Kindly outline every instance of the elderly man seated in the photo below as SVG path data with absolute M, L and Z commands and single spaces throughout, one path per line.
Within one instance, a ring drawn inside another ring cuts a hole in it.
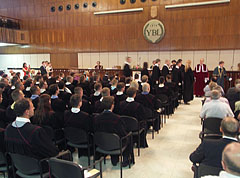
M 232 143 L 228 145 L 227 145 L 224 150 L 222 156 L 222 164 L 224 171 L 221 171 L 219 175 L 220 176 L 205 176 L 202 178 L 239 178 L 240 176 L 240 144 L 238 143 Z
M 229 118 L 224 118 L 221 123 L 220 131 L 222 132 L 223 136 L 221 139 L 204 139 L 203 141 L 194 152 L 190 155 L 190 159 L 193 163 L 194 164 L 199 164 L 198 172 L 198 176 L 200 177 L 206 175 L 218 175 L 218 173 L 222 170 L 221 159 L 222 152 L 226 145 L 233 142 L 238 142 L 237 135 L 238 137 L 239 129 L 239 124 L 237 120 L 231 117 L 227 117 Z
M 221 94 L 220 93 L 218 90 L 212 90 L 211 95 L 211 101 L 204 104 L 201 110 L 200 114 L 200 118 L 208 118 L 213 117 L 218 118 L 222 118 L 222 119 L 226 117 L 234 117 L 234 115 L 229 105 L 220 101 Z
M 221 95 L 219 99 L 220 101 L 229 105 L 229 101 L 226 99 L 228 98 L 222 97 L 222 92 L 221 94 L 222 87 L 218 85 L 214 87 L 213 90 L 218 90 L 219 91 Z M 207 97 L 204 103 L 207 103 L 211 101 L 211 97 Z

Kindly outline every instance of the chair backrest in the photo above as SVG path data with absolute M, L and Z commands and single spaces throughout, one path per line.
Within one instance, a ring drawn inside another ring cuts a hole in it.
M 158 94 L 157 97 L 162 103 L 167 103 L 168 101 L 168 96 L 164 94 Z
M 13 163 L 17 170 L 24 174 L 28 175 L 33 174 L 40 173 L 39 161 L 36 159 L 26 156 L 18 154 L 9 153 L 10 156 Z
M 127 133 L 128 132 L 133 131 L 137 131 L 139 129 L 138 124 L 138 120 L 136 118 L 128 116 L 120 116 L 121 120 L 123 120 L 125 123 Z
M 116 134 L 112 133 L 100 132 L 96 132 L 94 135 L 94 141 L 96 146 L 104 150 L 108 151 L 120 149 L 120 137 Z
M 55 158 L 52 158 L 49 160 L 50 174 L 56 178 L 84 178 L 84 174 L 82 168 L 78 164 L 68 161 Z
M 4 153 L 0 152 L 0 165 L 6 164 L 6 159 L 4 155 Z
M 68 127 L 64 128 L 64 130 L 65 138 L 69 141 L 75 144 L 87 143 L 88 141 L 88 136 L 87 132 L 81 129 L 77 128 L 69 127 Z
M 221 134 L 220 129 L 220 127 L 222 119 L 221 118 L 217 118 L 212 117 L 204 119 L 203 124 L 203 128 L 208 130 L 212 132 L 217 134 Z
M 198 168 L 198 178 L 208 175 L 215 175 L 215 176 L 219 175 L 219 174 L 222 169 L 217 167 L 207 166 L 209 165 L 200 164 L 200 166 Z

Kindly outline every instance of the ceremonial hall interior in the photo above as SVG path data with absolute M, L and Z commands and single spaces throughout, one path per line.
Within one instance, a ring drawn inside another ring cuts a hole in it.
M 162 178 L 240 178 L 240 19 L 240 0 L 0 0 L 0 178 Z

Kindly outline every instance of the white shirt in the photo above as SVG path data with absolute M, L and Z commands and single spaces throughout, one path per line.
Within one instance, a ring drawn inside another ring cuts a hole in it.
M 98 96 L 102 93 L 100 91 L 95 91 L 94 96 Z
M 65 86 L 66 85 L 70 85 L 71 83 L 70 82 L 66 82 Z
M 225 136 L 225 134 L 222 138 L 233 140 L 237 142 L 238 142 L 237 138 Z
M 40 89 L 40 93 L 44 93 L 46 90 L 47 89 Z
M 128 102 L 133 102 L 134 100 L 134 98 L 130 97 L 129 97 L 125 100 Z
M 27 86 L 26 91 L 30 91 L 30 88 L 32 87 L 28 87 Z
M 103 98 L 104 97 L 101 97 L 100 102 L 102 102 Z
M 71 112 L 74 113 L 79 113 L 80 111 L 80 109 L 78 108 L 71 108 Z
M 225 98 L 224 97 L 220 97 L 219 99 L 220 101 L 229 105 L 229 101 Z M 208 97 L 208 99 L 207 97 L 204 103 L 207 103 L 211 101 L 211 98 Z
M 125 62 L 125 63 L 125 64 L 129 65 L 131 64 L 126 61 Z
M 219 175 L 220 176 L 213 176 L 209 175 L 211 176 L 205 176 L 200 178 L 240 178 L 240 176 L 236 176 L 229 173 L 225 171 L 221 171 Z
M 119 91 L 115 94 L 119 96 L 124 94 L 123 93 L 122 91 L 121 91 Z
M 234 115 L 230 107 L 230 106 L 225 103 L 222 103 L 219 99 L 217 100 L 212 100 L 209 102 L 204 104 L 201 110 L 200 114 L 200 118 L 207 118 L 211 117 L 222 118 L 222 119 L 226 117 L 234 117 Z
M 23 126 L 27 123 L 30 123 L 30 120 L 26 118 L 21 117 L 17 117 L 16 119 L 12 124 L 13 127 L 18 128 Z
M 130 84 L 126 84 L 125 86 L 130 86 Z

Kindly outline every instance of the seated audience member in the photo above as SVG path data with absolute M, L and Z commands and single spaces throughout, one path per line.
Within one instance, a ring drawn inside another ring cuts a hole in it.
M 0 128 L 5 128 L 6 124 L 5 122 L 6 118 L 6 113 L 5 109 L 0 108 Z M 2 94 L 3 90 L 1 88 L 0 90 L 0 105 L 2 102 Z
M 56 84 L 56 79 L 57 78 L 53 77 L 53 73 L 51 72 L 49 72 L 49 75 L 47 81 L 48 86 L 53 85 L 51 84 Z
M 35 85 L 39 86 L 40 83 L 43 79 L 41 75 L 39 75 L 35 77 Z
M 137 96 L 136 97 L 136 101 L 143 105 L 145 107 L 145 111 L 149 114 L 146 115 L 150 118 L 154 117 L 157 118 L 155 125 L 154 123 L 155 128 L 153 129 L 157 130 L 161 129 L 160 128 L 159 116 L 156 111 L 157 110 L 161 107 L 161 105 L 159 101 L 154 95 L 150 94 L 150 84 L 146 83 L 145 82 L 142 86 L 142 93 Z
M 57 84 L 61 81 L 62 81 L 59 75 L 58 75 L 54 77 L 56 78 L 55 79 Z
M 16 82 L 15 87 L 15 89 L 18 89 L 22 91 L 24 90 L 24 86 L 22 82 L 21 81 L 17 81 L 19 82 Z
M 229 88 L 227 92 L 226 97 L 228 100 L 230 104 L 230 106 L 233 112 L 235 109 L 235 102 L 239 101 L 240 99 L 240 79 L 236 79 L 235 83 L 235 87 Z
M 221 156 L 224 149 L 227 144 L 234 142 L 238 142 L 237 137 L 239 130 L 239 124 L 237 120 L 233 118 L 229 117 L 222 119 L 220 130 L 224 136 L 220 139 L 204 139 L 203 141 L 194 152 L 190 155 L 190 159 L 194 164 L 199 163 L 200 165 L 198 169 L 199 174 L 200 173 L 199 177 L 205 175 L 209 175 L 210 171 L 208 166 L 222 169 L 221 160 Z
M 239 178 L 240 176 L 240 144 L 238 143 L 230 143 L 232 144 L 228 144 L 223 151 L 222 158 L 222 166 L 224 170 L 220 172 L 219 176 L 205 176 L 201 178 Z
M 48 94 L 44 94 L 39 97 L 39 103 L 37 108 L 36 108 L 34 116 L 32 120 L 32 123 L 40 126 L 44 128 L 46 128 L 46 130 L 48 130 L 47 127 L 51 127 L 53 129 L 58 129 L 63 127 L 63 117 L 60 117 L 62 116 L 56 114 L 52 109 L 51 104 L 51 99 L 49 95 Z
M 211 101 L 204 104 L 201 110 L 200 114 L 200 118 L 208 118 L 213 117 L 218 118 L 222 118 L 222 119 L 226 117 L 234 117 L 234 115 L 229 105 L 225 103 L 224 103 L 219 100 L 221 95 L 219 91 L 217 90 L 212 90 L 211 93 Z
M 73 77 L 71 76 L 67 76 L 66 78 L 66 82 L 65 86 L 70 90 L 73 95 L 74 92 L 74 88 L 76 87 L 72 84 L 73 82 Z
M 138 82 L 134 81 L 133 80 L 130 84 L 130 87 L 134 87 L 137 91 L 137 93 L 141 91 L 139 91 L 139 86 Z
M 14 113 L 15 111 L 17 117 L 15 121 L 5 129 L 5 140 L 7 152 L 20 154 L 38 159 L 40 159 L 52 157 L 57 155 L 58 151 L 56 147 L 55 147 L 47 134 L 44 129 L 38 126 L 31 124 L 30 119 L 34 114 L 34 107 L 32 103 L 29 99 L 21 99 L 16 102 L 14 106 Z
M 16 115 L 14 111 L 14 106 L 17 101 L 23 99 L 24 97 L 24 95 L 22 91 L 18 89 L 14 90 L 11 94 L 11 96 L 14 102 L 12 105 L 8 106 L 7 110 L 6 111 L 6 124 L 13 122 L 16 118 Z
M 4 135 L 5 129 L 0 127 L 0 152 L 5 153 L 6 151 L 4 139 Z
M 85 75 L 81 75 L 80 77 L 78 86 L 82 88 L 83 90 L 83 94 L 87 96 L 88 97 L 89 97 L 91 92 L 90 85 L 88 81 L 86 81 L 86 79 Z
M 110 95 L 112 96 L 116 94 L 117 92 L 117 87 L 118 81 L 115 79 L 114 78 L 111 82 L 111 86 Z
M 140 86 L 141 85 L 141 81 L 139 77 L 139 74 L 136 73 L 134 76 L 134 81 L 136 81 L 139 85 Z
M 228 106 L 229 104 L 228 100 L 224 97 L 221 96 L 219 99 L 219 101 L 220 101 L 227 104 Z M 221 87 L 218 85 L 212 88 L 214 89 L 211 90 L 218 90 L 221 94 Z M 211 98 L 209 97 L 207 97 L 204 103 L 207 103 L 211 101 Z
M 71 95 L 71 94 L 65 91 L 65 83 L 63 81 L 59 81 L 61 82 L 58 82 L 59 92 L 58 97 L 63 100 L 66 104 L 68 106 L 69 106 L 69 102 Z
M 93 107 L 94 109 L 95 103 L 95 102 L 99 101 L 102 97 L 101 93 L 102 89 L 102 84 L 100 83 L 95 83 L 94 86 L 94 91 L 95 91 L 91 96 L 91 104 Z
M 37 85 L 33 85 L 30 89 L 31 95 L 30 99 L 31 99 L 33 104 L 35 108 L 36 109 L 37 109 L 39 100 L 40 93 L 40 89 Z
M 125 80 L 125 93 L 130 86 L 131 80 L 132 82 L 131 77 L 126 77 Z
M 211 92 L 213 89 L 213 88 L 217 86 L 217 83 L 212 81 L 209 83 L 209 84 L 204 87 L 205 98 L 206 97 L 211 97 Z
M 51 97 L 51 104 L 53 111 L 57 112 L 61 112 L 60 113 L 65 111 L 67 108 L 66 109 L 66 104 L 62 99 L 58 98 L 59 90 L 59 88 L 57 84 L 52 84 L 49 88 L 49 93 Z
M 48 94 L 47 89 L 48 89 L 48 85 L 46 81 L 40 81 L 39 88 L 40 88 L 40 92 L 41 96 L 43 94 Z
M 146 115 L 145 117 L 145 111 L 143 105 L 135 101 L 135 99 L 137 92 L 136 88 L 132 87 L 129 87 L 127 91 L 127 96 L 128 96 L 126 100 L 121 102 L 120 101 L 119 110 L 117 113 L 121 114 L 119 115 L 124 115 L 134 117 L 140 122 L 141 122 L 140 127 L 143 128 L 147 129 L 147 126 L 145 121 L 147 117 Z M 143 134 L 141 135 L 140 146 L 143 147 L 145 142 L 146 144 L 145 146 L 148 147 L 147 144 L 146 139 L 146 135 Z
M 0 106 L 0 108 L 6 109 L 8 107 L 9 103 L 8 104 L 9 100 L 8 91 L 9 91 L 11 87 L 10 86 L 7 79 L 2 78 L 0 82 L 0 89 L 2 89 L 2 102 Z
M 141 76 L 144 76 L 145 75 L 149 77 L 148 64 L 149 63 L 145 62 L 143 64 L 143 68 L 141 72 Z
M 86 99 L 83 94 L 83 89 L 80 87 L 75 87 L 74 90 L 74 94 L 80 95 L 81 99 L 82 97 L 82 102 L 81 111 L 83 111 L 89 114 L 92 114 L 91 102 L 90 104 L 89 100 Z
M 104 98 L 103 96 L 102 104 L 104 111 L 99 115 L 94 118 L 94 132 L 102 132 L 113 133 L 117 134 L 120 138 L 125 136 L 129 133 L 127 133 L 125 124 L 120 118 L 120 116 L 113 113 L 112 113 L 114 106 L 114 98 L 111 96 L 105 96 Z M 129 140 L 123 142 L 123 146 L 127 145 L 127 147 L 123 153 L 123 167 L 129 166 L 128 165 L 128 159 L 130 155 L 132 163 L 134 163 L 134 157 L 132 144 L 131 146 Z M 111 161 L 114 166 L 116 166 L 119 161 L 119 155 L 112 155 L 111 157 Z
M 166 87 L 165 85 L 165 81 L 164 76 L 161 76 L 159 80 L 159 84 L 155 90 L 156 90 L 156 95 L 165 95 L 169 97 L 171 97 L 173 95 L 173 91 L 168 89 L 167 85 Z
M 118 113 L 117 112 L 119 109 L 119 105 L 121 101 L 125 101 L 127 97 L 128 96 L 124 93 L 125 89 L 125 84 L 123 82 L 119 82 L 117 86 L 117 92 L 114 96 L 114 102 L 115 106 L 114 109 L 114 113 Z
M 106 88 L 103 88 L 101 93 L 102 97 L 99 101 L 95 102 L 94 111 L 94 113 L 99 113 L 103 112 L 104 109 L 103 108 L 102 103 L 103 97 L 108 96 L 110 96 L 110 89 L 105 87 Z
M 70 99 L 70 103 L 72 107 L 71 110 L 69 110 L 65 111 L 64 116 L 64 127 L 69 127 L 78 128 L 87 131 L 93 130 L 89 128 L 92 126 L 91 120 L 89 116 L 90 115 L 85 112 L 81 111 L 80 109 L 82 105 L 82 99 L 80 95 L 75 94 L 73 95 L 72 95 Z
M 238 119 L 239 121 L 240 115 L 240 101 L 237 101 L 235 104 L 235 108 L 234 115 L 235 119 Z
M 139 86 L 139 90 L 142 91 L 142 86 L 146 83 L 148 83 L 148 76 L 147 75 L 143 75 L 142 77 L 142 81 L 140 85 Z
M 30 90 L 33 85 L 33 83 L 32 79 L 27 79 L 24 85 L 25 90 L 24 88 L 23 92 L 26 98 L 30 98 L 31 97 L 31 93 Z

